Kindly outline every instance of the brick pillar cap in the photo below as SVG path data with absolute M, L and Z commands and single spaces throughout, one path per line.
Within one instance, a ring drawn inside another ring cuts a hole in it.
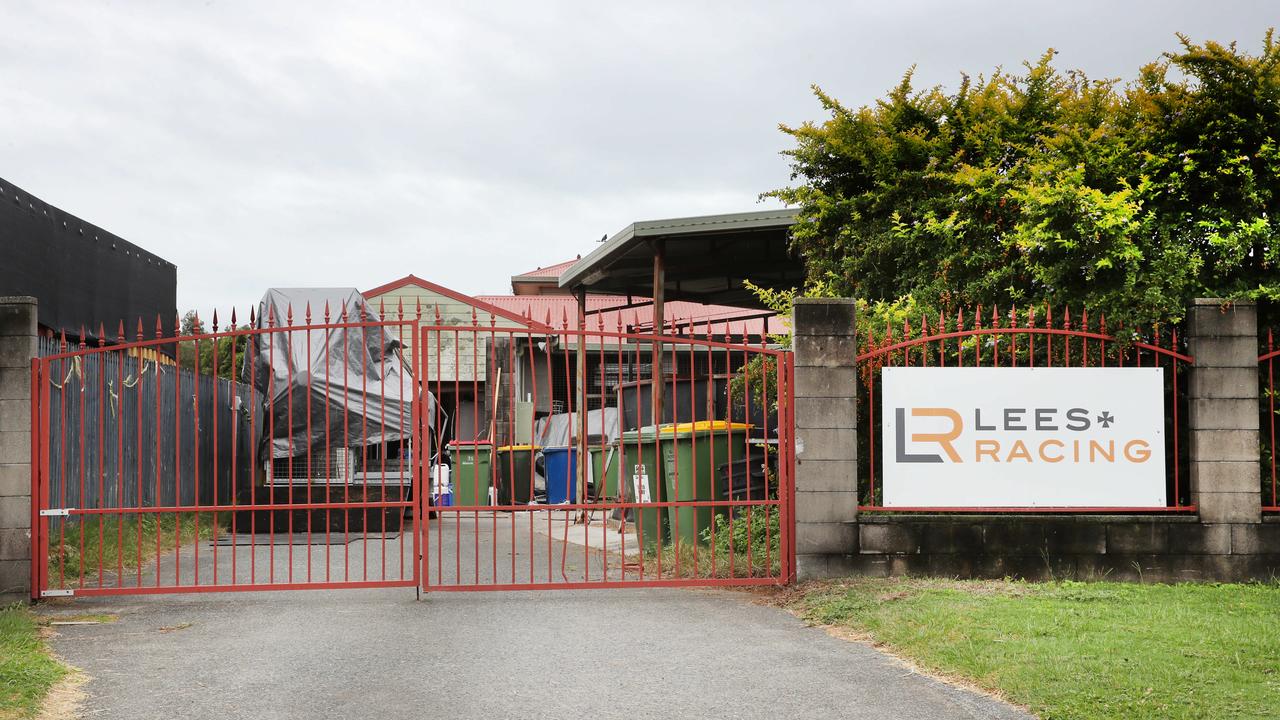
M 835 305 L 852 304 L 857 301 L 853 298 L 810 297 L 796 297 L 793 302 L 794 305 Z
M 1192 301 L 1194 306 L 1215 306 L 1219 307 L 1228 306 L 1253 306 L 1257 303 L 1252 300 L 1234 300 L 1219 298 L 1196 298 Z

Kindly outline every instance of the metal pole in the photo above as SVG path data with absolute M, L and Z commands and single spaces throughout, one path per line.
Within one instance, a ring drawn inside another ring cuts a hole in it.
M 665 284 L 665 244 L 663 240 L 654 240 L 652 245 L 654 253 L 653 260 L 653 334 L 660 337 L 665 330 L 664 306 Z M 652 348 L 651 395 L 652 424 L 656 426 L 662 424 L 664 404 L 664 390 L 662 366 L 663 346 L 662 341 L 655 341 Z
M 576 490 L 574 503 L 582 504 L 586 503 L 586 469 L 590 460 L 587 451 L 587 428 L 586 415 L 588 407 L 587 396 L 587 351 L 585 341 L 586 289 L 579 289 L 576 294 L 577 304 L 577 345 L 576 382 L 578 390 L 576 460 Z M 584 522 L 587 515 L 584 510 L 580 517 Z

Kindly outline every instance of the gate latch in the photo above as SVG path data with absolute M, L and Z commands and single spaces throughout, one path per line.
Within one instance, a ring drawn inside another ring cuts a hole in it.
M 50 517 L 69 516 L 71 512 L 75 508 L 55 508 L 51 509 L 42 509 L 38 512 L 41 517 Z

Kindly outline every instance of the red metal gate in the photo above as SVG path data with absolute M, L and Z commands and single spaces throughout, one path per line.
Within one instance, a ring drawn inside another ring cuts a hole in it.
M 529 328 L 422 326 L 421 376 L 443 409 L 451 397 L 484 397 L 487 428 L 457 427 L 464 441 L 452 445 L 451 505 L 436 504 L 424 520 L 422 586 L 429 591 L 560 589 L 644 586 L 779 584 L 793 578 L 791 359 L 790 353 L 754 343 L 727 327 L 706 327 L 701 335 L 662 336 L 595 329 L 551 329 L 549 320 Z
M 157 320 L 154 339 L 144 339 L 141 322 L 131 343 L 120 326 L 111 346 L 101 327 L 91 348 L 83 332 L 74 346 L 64 338 L 42 344 L 43 356 L 33 361 L 33 596 L 229 591 L 417 585 L 418 467 L 411 461 L 424 400 L 397 345 L 395 332 L 413 332 L 413 324 L 381 322 L 325 307 L 323 321 L 293 325 L 293 315 L 252 319 L 249 326 L 219 331 L 215 314 L 213 332 L 165 333 Z M 300 453 L 290 450 L 292 439 L 304 435 L 311 440 Z M 328 340 L 343 337 L 342 348 Z
M 725 326 L 695 337 L 552 329 L 547 322 L 512 328 L 449 323 L 398 312 L 394 322 L 343 309 L 306 309 L 296 325 L 293 308 L 229 328 L 165 333 L 158 321 L 149 340 L 139 323 L 129 341 L 124 330 L 42 340 L 42 356 L 32 363 L 33 596 L 397 586 L 460 590 L 781 583 L 794 577 L 790 353 L 756 344 Z

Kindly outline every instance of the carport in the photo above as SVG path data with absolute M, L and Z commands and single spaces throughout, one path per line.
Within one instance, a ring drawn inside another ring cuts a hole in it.
M 804 262 L 790 249 L 789 230 L 796 220 L 797 209 L 772 210 L 634 222 L 599 245 L 560 276 L 560 286 L 571 290 L 578 299 L 580 327 L 584 322 L 586 293 L 628 296 L 628 306 L 653 305 L 653 335 L 661 335 L 665 327 L 664 304 L 667 299 L 736 306 L 766 310 L 754 294 L 743 285 L 744 279 L 767 289 L 783 290 L 800 286 L 804 279 Z M 655 425 L 663 412 L 663 380 L 656 372 L 652 378 L 653 415 Z M 661 342 L 654 342 L 655 357 L 662 353 Z M 743 315 L 739 320 L 759 315 Z

